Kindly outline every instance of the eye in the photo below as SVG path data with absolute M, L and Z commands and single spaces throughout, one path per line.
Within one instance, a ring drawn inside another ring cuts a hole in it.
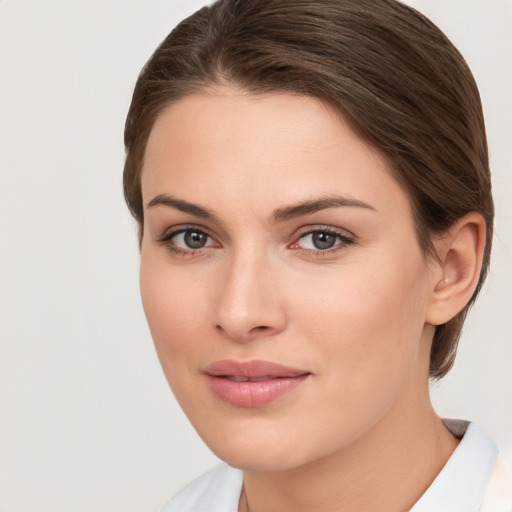
M 310 249 L 326 250 L 334 247 L 338 240 L 337 236 L 327 232 L 317 231 L 305 235 L 300 238 L 300 241 L 302 241 L 302 247 Z
M 203 232 L 196 230 L 192 230 L 190 229 L 183 232 L 174 235 L 171 239 L 174 244 L 182 248 L 197 249 L 203 248 L 207 243 L 209 238 L 207 234 Z
M 301 235 L 290 247 L 293 249 L 302 249 L 314 251 L 321 251 L 325 252 L 331 250 L 335 250 L 339 247 L 345 246 L 354 243 L 353 239 L 347 236 L 329 229 L 318 229 L 316 230 L 311 230 Z
M 188 252 L 213 247 L 219 247 L 220 245 L 209 235 L 204 231 L 198 228 L 183 228 L 172 232 L 166 235 L 161 239 L 159 241 L 167 246 L 171 251 L 179 253 Z

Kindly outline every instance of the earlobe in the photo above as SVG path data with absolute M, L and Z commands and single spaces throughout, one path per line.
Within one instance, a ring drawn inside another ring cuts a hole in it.
M 434 284 L 426 321 L 432 325 L 440 325 L 446 323 L 464 308 L 471 298 L 478 284 L 481 270 L 486 238 L 486 224 L 482 215 L 476 212 L 470 212 L 456 222 L 443 237 L 434 242 L 441 271 L 434 279 Z

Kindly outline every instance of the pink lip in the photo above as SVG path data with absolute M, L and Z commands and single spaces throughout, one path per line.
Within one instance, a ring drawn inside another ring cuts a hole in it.
M 211 389 L 220 399 L 235 406 L 247 408 L 257 408 L 268 404 L 297 388 L 311 373 L 307 371 L 288 367 L 267 361 L 259 360 L 252 360 L 243 362 L 232 360 L 223 360 L 209 365 L 204 371 L 208 378 Z

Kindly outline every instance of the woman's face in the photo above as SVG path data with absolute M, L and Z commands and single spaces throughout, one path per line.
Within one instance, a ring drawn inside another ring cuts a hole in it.
M 141 288 L 144 307 L 162 367 L 175 396 L 199 434 L 219 457 L 243 469 L 270 470 L 293 468 L 348 449 L 379 428 L 391 430 L 408 414 L 416 414 L 426 402 L 429 350 L 433 328 L 427 324 L 431 296 L 439 271 L 423 257 L 417 242 L 408 197 L 388 171 L 384 159 L 354 133 L 338 114 L 317 99 L 284 93 L 253 95 L 224 87 L 180 99 L 159 116 L 150 135 L 141 177 L 145 216 L 141 258 Z

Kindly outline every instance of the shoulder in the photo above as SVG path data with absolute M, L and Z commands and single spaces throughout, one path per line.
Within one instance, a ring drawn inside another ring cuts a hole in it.
M 163 507 L 161 512 L 236 512 L 238 508 L 238 503 L 242 485 L 243 476 L 242 471 L 233 468 L 224 463 L 221 463 L 202 475 L 182 489 L 175 497 Z
M 512 473 L 510 468 L 500 456 L 498 458 L 491 474 L 489 483 L 480 512 L 512 512 Z

